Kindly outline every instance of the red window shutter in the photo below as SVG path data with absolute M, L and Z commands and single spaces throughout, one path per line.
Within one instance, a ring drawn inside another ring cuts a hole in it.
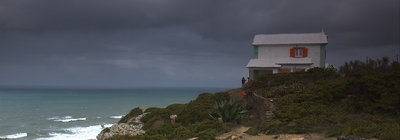
M 290 51 L 290 57 L 295 57 L 295 48 L 291 48 Z
M 303 57 L 307 57 L 308 55 L 308 49 L 307 48 L 303 48 Z
M 290 73 L 290 69 L 281 69 L 277 72 L 280 73 Z

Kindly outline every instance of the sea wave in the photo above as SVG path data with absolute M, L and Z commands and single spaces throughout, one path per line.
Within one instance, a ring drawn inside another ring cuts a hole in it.
M 47 118 L 47 120 L 55 120 L 61 118 L 58 116 L 53 117 Z
M 110 116 L 109 118 L 117 119 L 121 119 L 123 116 L 124 115 L 120 115 L 118 116 Z
M 15 133 L 17 134 L 13 134 L 4 136 L 0 136 L 0 139 L 15 139 L 20 138 L 27 137 L 28 134 L 26 133 Z
M 53 121 L 60 122 L 65 122 L 78 121 L 83 121 L 87 119 L 85 118 L 72 118 L 68 119 L 58 119 Z
M 52 117 L 46 119 L 48 120 L 52 120 L 56 122 L 64 122 L 79 121 L 83 121 L 87 119 L 85 118 L 74 118 L 71 116 L 65 116 L 63 117 L 56 116 Z
M 62 117 L 58 116 L 54 116 L 46 119 L 48 120 L 52 120 L 65 119 L 70 119 L 73 117 L 71 116 L 66 116 Z
M 52 133 L 48 134 L 52 137 L 42 138 L 38 138 L 34 140 L 67 140 L 65 139 L 71 140 L 75 140 L 92 139 L 96 139 L 96 137 L 104 128 L 105 127 L 110 127 L 113 125 L 111 124 L 107 124 L 105 125 L 97 125 L 85 127 L 75 127 L 64 129 L 63 130 L 67 132 L 65 133 Z

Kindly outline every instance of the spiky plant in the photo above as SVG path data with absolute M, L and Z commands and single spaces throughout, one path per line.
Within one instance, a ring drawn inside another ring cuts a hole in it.
M 243 103 L 229 99 L 231 100 L 226 100 L 214 103 L 213 110 L 210 114 L 210 115 L 213 119 L 218 120 L 218 118 L 222 118 L 222 121 L 225 122 L 236 122 L 241 118 L 243 114 L 247 112 L 246 108 L 245 110 L 245 106 Z

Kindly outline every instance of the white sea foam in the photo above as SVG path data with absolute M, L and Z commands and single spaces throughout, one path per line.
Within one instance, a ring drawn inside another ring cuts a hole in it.
M 58 122 L 64 122 L 79 121 L 83 121 L 87 119 L 85 118 L 74 118 L 71 116 L 65 116 L 63 117 L 56 116 L 52 117 L 46 119 L 48 120 L 52 120 Z
M 47 120 L 53 120 L 60 119 L 60 117 L 58 116 L 53 117 L 47 118 Z
M 72 116 L 65 116 L 63 117 L 55 116 L 53 117 L 47 118 L 47 120 L 55 120 L 68 119 L 72 119 Z
M 27 137 L 28 134 L 26 133 L 15 133 L 17 134 L 13 134 L 4 136 L 0 136 L 0 139 L 15 139 L 25 137 Z
M 122 115 L 120 115 L 118 116 L 110 116 L 110 118 L 116 119 L 120 119 L 124 116 Z
M 85 118 L 68 118 L 64 119 L 57 119 L 53 121 L 60 122 L 65 122 L 78 121 L 83 121 L 87 119 Z
M 96 139 L 96 137 L 104 128 L 100 125 L 94 125 L 96 126 L 80 127 L 75 127 L 64 129 L 68 133 L 50 133 L 50 136 L 52 137 L 44 138 L 40 138 L 34 140 L 37 140 L 78 140 L 83 140 L 92 139 Z M 107 124 L 102 126 L 106 127 L 110 127 L 113 125 L 111 124 Z

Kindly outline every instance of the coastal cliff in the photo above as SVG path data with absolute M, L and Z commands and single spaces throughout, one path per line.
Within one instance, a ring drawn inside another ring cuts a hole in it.
M 140 109 L 138 108 L 134 108 L 129 114 L 125 116 L 116 124 L 115 124 L 108 128 L 103 129 L 101 132 L 96 138 L 100 140 L 107 139 L 117 136 L 121 135 L 130 136 L 134 136 L 139 135 L 144 133 L 146 132 L 142 129 L 143 125 L 143 122 L 140 120 L 148 113 L 142 113 L 144 112 Z
M 135 109 L 123 118 L 113 129 L 125 128 L 125 124 L 129 124 L 133 120 L 141 120 L 140 133 L 119 133 L 108 137 L 104 137 L 107 132 L 111 132 L 111 128 L 103 130 L 97 139 L 117 139 L 121 140 L 128 139 L 142 140 L 151 139 L 204 140 L 211 139 L 290 139 L 288 137 L 306 139 L 328 139 L 353 140 L 370 139 L 395 140 L 400 138 L 400 118 L 400 105 L 399 101 L 400 95 L 400 64 L 396 62 L 386 62 L 370 60 L 367 64 L 359 61 L 347 63 L 338 70 L 334 69 L 311 69 L 305 72 L 269 75 L 247 83 L 243 88 L 214 93 L 202 93 L 195 99 L 186 104 L 173 104 L 164 108 L 149 108 L 142 112 Z M 147 115 L 140 116 L 143 112 Z

